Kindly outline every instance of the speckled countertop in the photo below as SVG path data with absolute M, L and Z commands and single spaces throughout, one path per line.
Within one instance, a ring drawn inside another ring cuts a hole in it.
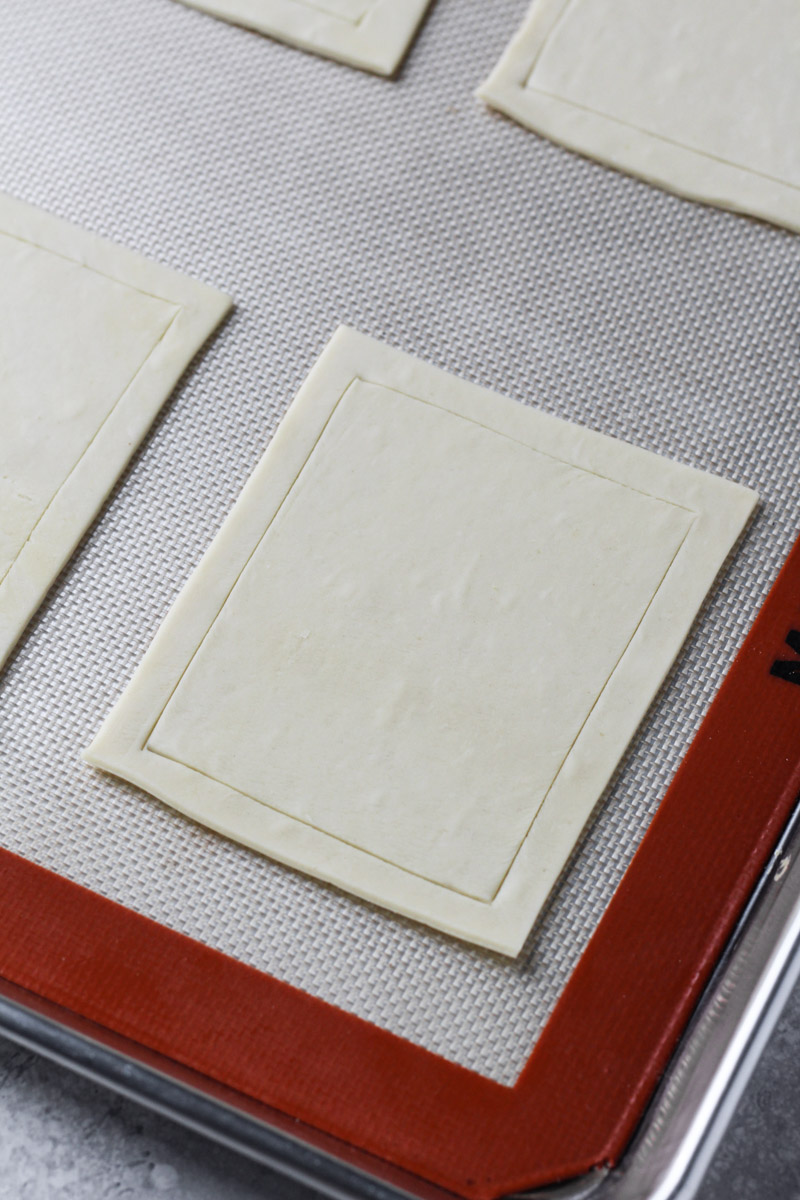
M 159 1196 L 192 1200 L 313 1200 L 317 1194 L 288 1181 L 38 1057 L 0 1040 L 0 1200 L 139 1200 Z M 797 1120 L 800 1080 L 800 985 L 795 990 L 755 1072 L 700 1191 L 698 1200 L 800 1200 L 800 1130 Z

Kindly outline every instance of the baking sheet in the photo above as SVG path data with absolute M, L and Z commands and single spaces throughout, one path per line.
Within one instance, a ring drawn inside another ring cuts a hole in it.
M 168 1 L 9 0 L 0 15 L 0 187 L 231 292 L 238 310 L 187 376 L 80 552 L 52 590 L 0 685 L 0 844 L 78 882 L 504 1083 L 513 1082 L 640 838 L 800 524 L 800 438 L 793 415 L 800 386 L 798 294 L 800 239 L 757 222 L 684 202 L 569 154 L 485 110 L 472 96 L 524 14 L 525 0 L 438 0 L 396 84 L 304 55 Z M 93 773 L 77 757 L 122 689 L 171 603 L 237 495 L 295 390 L 340 320 L 476 382 L 758 489 L 765 502 L 524 951 L 513 964 L 381 912 L 220 839 L 117 781 Z

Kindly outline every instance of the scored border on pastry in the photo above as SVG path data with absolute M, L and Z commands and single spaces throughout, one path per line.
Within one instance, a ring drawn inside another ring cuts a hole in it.
M 340 329 L 316 364 L 219 534 L 176 602 L 122 698 L 85 754 L 90 763 L 118 774 L 219 832 L 375 903 L 505 954 L 516 955 L 686 635 L 698 608 L 756 503 L 753 492 L 498 396 L 348 329 Z
M 189 362 L 229 310 L 232 301 L 224 294 L 21 201 L 0 194 L 0 416 L 2 423 L 0 446 L 0 660 L 1 666 L 102 504 Z
M 197 8 L 228 21 L 245 26 L 294 46 L 379 75 L 390 76 L 397 71 L 432 0 L 180 0 L 188 6 Z
M 683 196 L 758 217 L 800 232 L 800 153 L 796 131 L 796 113 L 800 104 L 800 76 L 795 50 L 800 36 L 800 10 L 793 0 L 766 0 L 755 6 L 747 0 L 649 0 L 645 6 L 637 0 L 535 0 L 521 27 L 478 94 L 486 103 L 554 141 Z

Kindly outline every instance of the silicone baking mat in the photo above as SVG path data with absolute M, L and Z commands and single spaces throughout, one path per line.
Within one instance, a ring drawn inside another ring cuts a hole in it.
M 797 427 L 800 239 L 763 224 L 682 201 L 572 155 L 487 112 L 472 96 L 524 15 L 525 0 L 437 0 L 397 82 L 381 81 L 288 48 L 167 1 L 8 0 L 0 14 L 0 187 L 230 292 L 238 310 L 189 373 L 77 556 L 53 589 L 0 684 L 1 846 L 502 1083 L 514 1082 L 629 861 L 797 530 L 800 433 Z M 260 456 L 277 421 L 336 325 L 342 321 L 516 399 L 755 487 L 764 502 L 518 962 L 510 963 L 379 911 L 223 840 L 79 762 L 79 754 L 126 683 L 161 620 Z

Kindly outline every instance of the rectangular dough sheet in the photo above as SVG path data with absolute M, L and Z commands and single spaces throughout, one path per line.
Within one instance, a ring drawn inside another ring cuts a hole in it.
M 515 956 L 672 661 L 708 589 L 754 506 L 755 493 L 501 398 L 350 330 L 340 328 L 308 377 L 228 519 L 166 619 L 132 681 L 85 755 L 90 763 L 120 775 L 221 833 L 376 903 L 502 953 Z
M 534 0 L 524 23 L 479 94 L 487 103 L 553 140 L 682 195 L 754 215 L 800 232 L 800 4 L 793 0 L 599 0 Z
M 302 49 L 384 76 L 391 76 L 399 69 L 431 0 L 181 0 L 186 4 L 227 20 L 247 27 Z
M 4 662 L 190 360 L 230 308 L 228 297 L 22 202 L 0 195 L 0 576 L 0 666 Z

